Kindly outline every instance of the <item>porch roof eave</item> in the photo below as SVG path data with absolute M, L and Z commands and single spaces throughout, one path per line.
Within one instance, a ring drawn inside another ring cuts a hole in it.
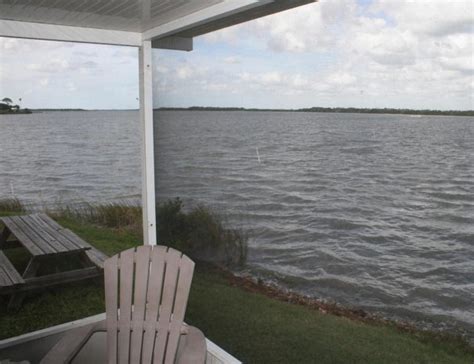
M 210 2 L 210 5 L 193 12 L 163 20 L 159 23 L 150 28 L 145 28 L 141 31 L 130 31 L 125 22 L 123 26 L 116 24 L 112 27 L 106 22 L 92 26 L 75 21 L 67 21 L 72 17 L 51 16 L 47 18 L 32 13 L 27 20 L 23 17 L 0 12 L 0 37 L 9 37 L 31 39 L 115 45 L 139 47 L 145 41 L 152 41 L 153 48 L 167 48 L 181 50 L 192 50 L 192 37 L 201 35 L 254 19 L 317 1 L 318 0 L 234 0 L 230 1 Z

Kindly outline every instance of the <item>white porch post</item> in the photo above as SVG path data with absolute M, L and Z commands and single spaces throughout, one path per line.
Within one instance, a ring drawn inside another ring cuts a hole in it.
M 140 105 L 140 118 L 142 129 L 142 197 L 143 219 L 143 232 L 144 244 L 152 245 L 156 245 L 157 240 L 156 233 L 155 190 L 154 165 L 154 144 L 153 121 L 153 105 L 152 82 L 152 50 L 151 41 L 143 41 L 139 49 L 139 83 Z

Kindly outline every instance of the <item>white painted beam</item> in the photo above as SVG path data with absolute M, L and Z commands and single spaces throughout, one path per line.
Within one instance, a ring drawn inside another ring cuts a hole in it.
M 148 30 L 143 33 L 143 40 L 153 40 L 177 33 L 186 29 L 207 23 L 211 21 L 220 19 L 247 10 L 265 5 L 274 1 L 272 0 L 233 0 L 229 1 L 224 1 L 215 5 L 206 8 L 175 20 Z
M 134 32 L 111 30 L 59 25 L 7 20 L 0 20 L 0 37 L 8 37 L 43 40 L 88 43 L 127 46 L 141 46 L 142 34 Z
M 151 41 L 144 41 L 139 48 L 139 78 L 140 100 L 140 118 L 142 126 L 142 198 L 143 220 L 143 232 L 144 244 L 149 245 L 156 245 L 157 237 L 156 237 L 155 184 L 154 153 L 153 111 L 152 68 L 152 52 Z

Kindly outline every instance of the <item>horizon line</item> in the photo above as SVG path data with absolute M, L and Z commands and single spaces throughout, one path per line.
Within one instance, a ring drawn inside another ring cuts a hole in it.
M 449 112 L 474 112 L 474 109 L 436 109 L 422 108 L 392 107 L 367 107 L 345 106 L 314 106 L 295 108 L 277 108 L 255 107 L 233 106 L 202 106 L 194 105 L 192 106 L 164 106 L 154 107 L 153 110 L 180 109 L 180 110 L 195 109 L 218 109 L 249 110 L 253 111 L 255 110 L 270 111 L 268 110 L 277 111 L 298 111 L 315 109 L 342 110 L 395 110 L 426 111 Z M 92 111 L 139 111 L 139 108 L 93 108 L 71 107 L 57 107 L 35 108 L 30 108 L 26 107 L 21 109 L 38 110 L 69 110 Z

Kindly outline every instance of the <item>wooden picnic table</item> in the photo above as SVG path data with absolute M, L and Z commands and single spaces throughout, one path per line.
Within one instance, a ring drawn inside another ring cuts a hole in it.
M 0 295 L 11 294 L 9 308 L 16 308 L 21 304 L 26 292 L 66 283 L 97 277 L 103 274 L 103 263 L 107 256 L 83 240 L 71 231 L 58 224 L 46 214 L 41 213 L 19 216 L 1 217 L 0 220 L 4 226 L 3 230 L 0 234 Z M 67 271 L 51 273 L 38 276 L 37 274 L 41 267 L 51 264 L 52 260 L 59 257 L 63 259 L 75 259 L 80 262 L 80 268 Z M 26 268 L 23 273 L 19 273 L 2 250 L 23 246 L 29 253 L 30 259 Z

